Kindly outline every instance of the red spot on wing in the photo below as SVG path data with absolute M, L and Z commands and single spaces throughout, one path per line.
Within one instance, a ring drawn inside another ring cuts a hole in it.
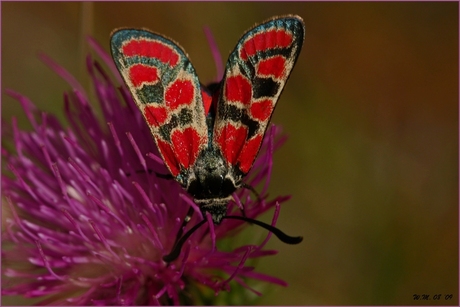
M 272 30 L 260 32 L 249 38 L 243 45 L 240 51 L 240 56 L 243 60 L 247 60 L 251 56 L 255 55 L 259 51 L 266 51 L 267 49 L 280 48 L 285 48 L 291 45 L 293 39 L 292 34 L 284 29 L 272 29 Z
M 171 66 L 176 66 L 179 60 L 179 55 L 174 49 L 167 45 L 158 41 L 155 41 L 143 39 L 132 39 L 127 43 L 123 45 L 122 49 L 122 53 L 126 56 L 136 56 L 153 58 L 157 59 L 162 62 Z
M 271 100 L 269 99 L 265 99 L 267 100 L 264 100 L 252 103 L 250 107 L 250 113 L 253 118 L 258 120 L 260 121 L 264 121 L 268 120 L 273 111 L 273 105 Z
M 246 78 L 241 75 L 237 75 L 235 76 L 231 76 L 226 79 L 225 86 L 225 94 L 227 101 L 235 101 L 240 102 L 246 105 L 250 103 L 252 96 L 252 87 L 250 83 Z
M 190 80 L 176 80 L 166 89 L 165 96 L 165 104 L 173 110 L 177 109 L 180 105 L 190 105 L 193 101 L 194 97 L 194 93 L 195 88 L 193 84 Z
M 180 172 L 180 168 L 174 152 L 169 143 L 165 142 L 158 138 L 156 139 L 159 150 L 161 152 L 163 159 L 170 171 L 173 176 L 177 176 Z
M 244 173 L 248 173 L 252 166 L 260 147 L 262 140 L 262 135 L 259 134 L 254 137 L 246 142 L 244 145 L 238 158 L 239 166 L 240 170 Z
M 165 107 L 159 106 L 153 106 L 149 105 L 144 108 L 144 115 L 149 125 L 152 126 L 157 127 L 164 124 L 166 122 L 167 118 L 167 111 Z
M 144 83 L 154 83 L 159 80 L 158 73 L 158 71 L 156 67 L 148 66 L 141 64 L 136 64 L 129 67 L 129 78 L 134 87 L 139 87 Z
M 286 59 L 282 56 L 277 56 L 262 60 L 258 63 L 256 73 L 260 76 L 273 76 L 276 78 L 274 79 L 279 79 L 283 76 L 285 75 L 286 61 Z
M 188 168 L 195 163 L 198 156 L 201 143 L 201 138 L 197 131 L 193 127 L 188 127 L 182 131 L 176 130 L 171 134 L 171 138 L 174 150 L 175 155 L 179 161 L 179 162 L 184 168 Z
M 216 141 L 220 146 L 223 155 L 227 161 L 229 163 L 233 165 L 235 164 L 240 153 L 246 141 L 248 131 L 246 127 L 242 126 L 240 127 L 236 127 L 231 124 L 227 124 L 218 132 Z

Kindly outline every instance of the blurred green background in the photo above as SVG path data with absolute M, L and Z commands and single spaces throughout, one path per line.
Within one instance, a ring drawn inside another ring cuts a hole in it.
M 314 3 L 280 3 L 274 2 L 232 3 L 72 2 L 60 3 L 2 2 L 2 89 L 11 88 L 27 96 L 42 109 L 62 116 L 62 93 L 70 87 L 36 58 L 37 51 L 44 52 L 66 68 L 89 90 L 88 80 L 85 75 L 86 35 L 92 35 L 108 50 L 109 34 L 114 28 L 127 26 L 144 27 L 173 38 L 187 51 L 203 83 L 215 78 L 215 67 L 202 27 L 210 26 L 225 61 L 241 35 L 250 27 L 275 15 L 298 14 L 305 20 L 306 36 L 303 50 L 278 105 L 272 122 L 282 125 L 291 138 L 276 154 L 270 195 L 292 194 L 293 198 L 282 208 L 278 226 L 288 234 L 305 236 L 301 245 L 287 246 L 272 238 L 268 246 L 279 250 L 279 254 L 259 261 L 257 269 L 287 280 L 289 288 L 273 287 L 256 303 L 271 305 L 458 305 L 458 66 L 458 2 Z M 30 127 L 17 102 L 2 93 L 2 118 L 17 116 L 23 129 Z M 414 301 L 414 294 L 442 295 L 441 300 Z M 27 304 L 14 298 L 3 299 L 3 304 Z M 443 298 L 449 294 L 454 295 L 450 301 Z M 269 222 L 271 213 L 263 218 Z

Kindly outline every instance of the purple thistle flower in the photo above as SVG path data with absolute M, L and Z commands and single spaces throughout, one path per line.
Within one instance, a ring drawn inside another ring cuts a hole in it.
M 72 86 L 74 90 L 64 95 L 64 105 L 69 127 L 63 127 L 53 115 L 39 112 L 27 98 L 13 91 L 7 93 L 19 101 L 33 127 L 33 131 L 21 131 L 13 117 L 11 127 L 3 125 L 3 140 L 9 140 L 14 150 L 9 150 L 2 146 L 2 155 L 5 169 L 2 175 L 2 194 L 11 214 L 4 225 L 3 242 L 3 276 L 2 295 L 19 295 L 29 298 L 40 297 L 42 304 L 88 305 L 130 305 L 203 304 L 196 292 L 202 292 L 203 285 L 217 293 L 222 290 L 229 291 L 231 280 L 259 295 L 244 280 L 252 279 L 285 286 L 285 281 L 254 271 L 253 267 L 246 265 L 246 260 L 276 254 L 275 250 L 263 250 L 272 233 L 259 244 L 236 247 L 215 246 L 225 238 L 232 238 L 248 225 L 242 221 L 229 219 L 216 226 L 210 221 L 198 229 L 187 240 L 178 259 L 170 263 L 163 262 L 162 257 L 171 251 L 190 207 L 200 212 L 190 196 L 174 181 L 157 177 L 153 173 L 168 173 L 148 130 L 126 87 L 117 88 L 99 63 L 88 56 L 87 67 L 92 80 L 102 116 L 96 114 L 83 89 L 70 74 L 46 57 L 41 56 L 46 63 Z M 245 182 L 253 187 L 262 184 L 261 199 L 256 199 L 248 189 L 239 189 L 228 207 L 228 212 L 238 212 L 244 203 L 246 217 L 254 218 L 275 207 L 272 225 L 276 224 L 281 203 L 290 198 L 285 196 L 268 200 L 266 196 L 271 174 L 273 152 L 286 141 L 278 127 L 272 126 L 267 133 L 257 159 Z M 123 83 L 109 55 L 94 41 L 90 39 L 90 45 L 109 68 L 118 85 Z M 199 223 L 202 218 L 200 214 L 194 214 L 185 231 Z

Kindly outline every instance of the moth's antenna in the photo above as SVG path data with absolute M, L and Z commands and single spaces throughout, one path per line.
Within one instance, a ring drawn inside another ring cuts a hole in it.
M 242 216 L 224 216 L 223 219 L 236 219 L 244 221 L 253 224 L 257 225 L 269 231 L 275 235 L 279 239 L 283 242 L 287 244 L 299 244 L 304 239 L 301 236 L 293 237 L 286 234 L 279 229 L 273 226 L 263 222 Z M 168 263 L 173 261 L 178 258 L 183 245 L 185 242 L 191 235 L 194 232 L 208 220 L 203 219 L 186 233 L 175 245 L 172 251 L 167 255 L 163 257 L 163 260 Z
M 298 244 L 302 242 L 303 238 L 302 236 L 293 237 L 286 234 L 279 229 L 273 226 L 263 222 L 243 216 L 226 216 L 222 218 L 225 219 L 236 219 L 244 221 L 253 224 L 257 225 L 271 232 L 272 233 L 280 240 L 284 243 L 289 244 Z
M 194 232 L 200 227 L 208 220 L 204 219 L 201 221 L 193 227 L 187 232 L 186 232 L 184 236 L 177 241 L 172 250 L 169 254 L 163 257 L 163 260 L 168 263 L 173 261 L 178 258 L 179 255 L 183 245 L 185 242 L 191 235 Z

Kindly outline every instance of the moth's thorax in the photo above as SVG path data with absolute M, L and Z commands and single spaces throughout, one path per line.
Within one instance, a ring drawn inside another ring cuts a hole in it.
M 229 197 L 240 185 L 231 174 L 231 170 L 218 150 L 212 148 L 208 148 L 201 152 L 193 168 L 189 173 L 186 189 L 196 200 L 211 199 L 223 199 Z

